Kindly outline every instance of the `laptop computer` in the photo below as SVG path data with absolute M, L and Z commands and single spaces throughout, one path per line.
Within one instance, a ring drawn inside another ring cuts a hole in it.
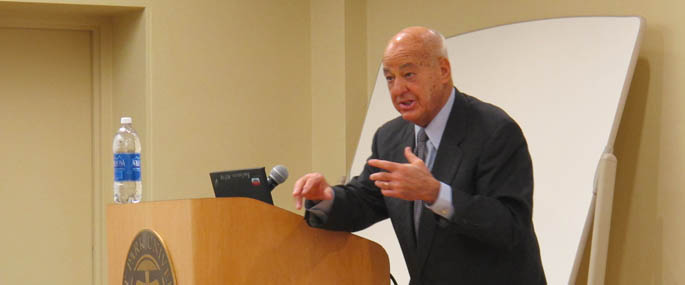
M 268 188 L 267 187 L 267 179 L 264 166 L 261 168 L 256 168 L 230 171 L 214 172 L 210 173 L 211 182 L 215 193 L 215 197 L 243 197 L 252 198 L 273 205 L 272 197 Z

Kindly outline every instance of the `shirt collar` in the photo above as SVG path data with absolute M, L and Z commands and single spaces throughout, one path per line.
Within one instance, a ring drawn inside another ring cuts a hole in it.
M 452 88 L 451 94 L 448 100 L 435 117 L 426 127 L 425 130 L 429 140 L 436 150 L 438 149 L 441 141 L 442 136 L 444 132 L 455 98 L 455 88 Z M 416 125 L 414 126 L 415 134 L 415 139 L 416 141 L 416 136 L 421 128 L 420 126 Z

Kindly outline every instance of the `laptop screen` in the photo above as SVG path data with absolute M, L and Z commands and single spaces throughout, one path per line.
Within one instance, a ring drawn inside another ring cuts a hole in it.
M 216 198 L 225 197 L 246 197 L 259 200 L 269 204 L 273 204 L 273 200 L 267 185 L 267 180 L 264 167 L 258 168 L 218 172 L 214 172 L 210 173 L 210 176 Z

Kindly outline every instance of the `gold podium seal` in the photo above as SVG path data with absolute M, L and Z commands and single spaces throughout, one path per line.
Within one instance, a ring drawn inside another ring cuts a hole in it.
M 137 234 L 130 247 L 127 256 L 124 270 L 123 285 L 172 285 L 176 284 L 175 272 L 170 258 L 166 246 L 159 235 L 154 230 L 144 229 Z

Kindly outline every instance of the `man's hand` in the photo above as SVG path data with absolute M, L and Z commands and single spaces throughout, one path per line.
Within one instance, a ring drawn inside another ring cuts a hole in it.
M 333 190 L 324 178 L 322 174 L 318 173 L 310 173 L 305 175 L 296 181 L 292 194 L 296 204 L 296 209 L 301 210 L 303 203 L 303 199 L 314 200 L 329 200 L 333 199 Z
M 372 159 L 368 161 L 368 165 L 386 170 L 388 172 L 378 172 L 371 175 L 370 179 L 375 181 L 375 185 L 381 189 L 383 195 L 408 200 L 422 200 L 430 204 L 434 203 L 438 196 L 440 187 L 440 182 L 433 177 L 431 173 L 422 160 L 415 156 L 409 147 L 406 147 L 404 153 L 409 163 L 403 164 L 382 160 Z

